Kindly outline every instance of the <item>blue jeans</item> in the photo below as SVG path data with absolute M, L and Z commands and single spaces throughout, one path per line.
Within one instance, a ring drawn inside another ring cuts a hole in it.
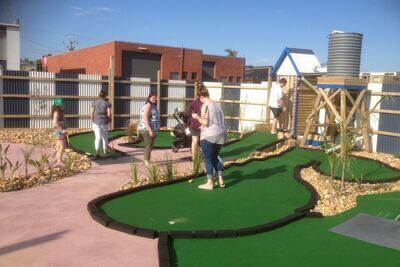
M 220 177 L 222 174 L 222 165 L 220 161 L 218 159 L 218 155 L 222 145 L 218 144 L 212 143 L 206 140 L 201 140 L 200 143 L 205 163 L 207 179 L 212 179 L 213 169 Z

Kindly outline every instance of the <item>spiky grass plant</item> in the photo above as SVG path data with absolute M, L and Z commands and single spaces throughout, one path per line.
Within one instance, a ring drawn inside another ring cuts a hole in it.
M 157 165 L 153 163 L 149 163 L 147 167 L 147 175 L 150 182 L 154 183 L 158 182 L 159 177 L 157 176 L 159 175 Z
M 29 167 L 28 161 L 30 160 L 33 153 L 35 149 L 35 146 L 30 146 L 32 147 L 26 147 L 21 149 L 22 155 L 23 153 L 24 160 L 25 172 L 25 176 L 28 176 L 28 165 Z
M 4 180 L 6 179 L 5 174 L 6 171 L 9 166 L 10 162 L 10 161 L 7 156 L 7 155 L 10 145 L 8 145 L 3 148 L 3 147 L 0 142 L 0 177 L 3 181 Z
M 329 164 L 330 168 L 329 185 L 330 204 L 331 203 L 333 203 L 334 181 L 334 178 L 336 171 L 338 167 L 339 158 L 338 157 L 338 153 L 336 149 L 330 144 L 325 144 L 321 147 L 323 148 L 328 159 Z
M 49 159 L 51 155 L 43 152 L 42 150 L 41 153 L 41 154 L 38 160 L 28 159 L 28 164 L 34 167 L 39 174 L 43 176 L 44 172 L 49 165 Z
M 132 182 L 133 185 L 137 185 L 139 183 L 138 174 L 137 164 L 135 160 L 133 159 L 130 164 L 130 174 Z
M 166 180 L 170 180 L 174 177 L 174 173 L 175 171 L 173 161 L 171 155 L 166 153 L 165 155 L 164 153 L 164 157 L 165 165 L 164 164 L 163 169 L 165 177 Z
M 194 155 L 192 165 L 193 163 L 193 172 L 196 178 L 198 175 L 201 171 L 203 159 L 203 156 L 200 150 L 198 149 L 197 149 Z

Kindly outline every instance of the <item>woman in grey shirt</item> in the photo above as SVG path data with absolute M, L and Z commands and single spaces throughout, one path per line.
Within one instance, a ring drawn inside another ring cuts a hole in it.
M 218 157 L 219 152 L 225 141 L 226 131 L 224 121 L 224 115 L 220 106 L 209 98 L 209 93 L 204 85 L 199 88 L 198 95 L 200 100 L 203 104 L 201 110 L 201 115 L 194 113 L 192 114 L 192 118 L 198 120 L 201 125 L 200 142 L 201 147 L 205 163 L 207 179 L 206 183 L 199 186 L 200 189 L 213 190 L 213 170 L 218 174 L 218 183 L 220 187 L 225 187 L 222 175 L 222 164 Z
M 102 140 L 104 154 L 108 153 L 107 152 L 108 146 L 108 126 L 111 121 L 111 104 L 105 100 L 106 94 L 103 90 L 99 94 L 99 99 L 93 102 L 90 115 L 93 122 L 93 130 L 95 134 L 95 143 L 96 157 L 100 156 L 99 155 L 100 144 Z

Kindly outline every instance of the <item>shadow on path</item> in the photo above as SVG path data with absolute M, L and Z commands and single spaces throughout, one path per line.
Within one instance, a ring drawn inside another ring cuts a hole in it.
M 66 233 L 70 232 L 70 230 L 66 230 L 58 232 L 57 232 L 43 236 L 31 239 L 24 241 L 11 245 L 3 247 L 0 248 L 0 255 L 2 255 L 27 248 L 33 246 L 48 242 L 55 240 L 59 238 Z

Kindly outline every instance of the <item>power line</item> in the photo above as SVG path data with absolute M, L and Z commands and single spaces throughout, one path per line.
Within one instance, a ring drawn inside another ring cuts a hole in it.
M 21 35 L 21 39 L 22 39 L 35 44 L 46 48 L 49 49 L 50 49 L 57 52 L 65 52 L 58 49 L 56 49 L 54 48 L 43 44 L 29 39 L 25 37 L 22 37 Z

